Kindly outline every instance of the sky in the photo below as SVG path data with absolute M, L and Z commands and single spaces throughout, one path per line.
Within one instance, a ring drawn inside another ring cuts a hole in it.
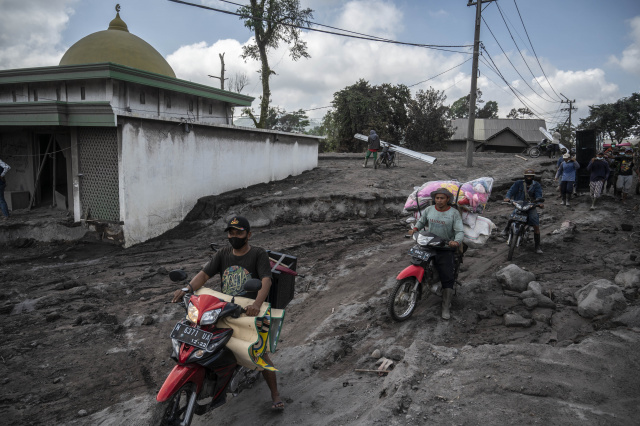
M 574 102 L 573 124 L 588 115 L 588 106 L 611 102 L 640 91 L 640 0 L 498 0 L 484 5 L 480 39 L 485 47 L 480 60 L 478 86 L 483 94 L 482 99 L 498 101 L 500 117 L 505 117 L 512 108 L 530 107 L 551 128 L 567 119 L 567 104 L 560 103 L 563 95 Z M 472 67 L 470 47 L 444 48 L 455 52 L 398 44 L 384 43 L 305 31 L 302 36 L 307 45 L 311 59 L 290 60 L 285 44 L 269 52 L 270 67 L 277 73 L 271 77 L 272 104 L 290 111 L 302 109 L 317 122 L 327 111 L 336 92 L 363 79 L 374 85 L 386 83 L 410 85 L 413 93 L 432 87 L 445 93 L 447 105 L 470 92 Z M 250 82 L 241 93 L 256 97 L 253 106 L 258 111 L 261 92 L 258 62 L 240 58 L 242 46 L 250 42 L 252 36 L 239 17 L 162 0 L 119 0 L 121 17 L 127 24 L 130 32 L 144 39 L 164 56 L 180 79 L 218 87 L 220 82 L 207 76 L 220 74 L 219 53 L 225 52 L 226 77 L 246 74 Z M 466 0 L 301 0 L 301 4 L 314 10 L 314 22 L 370 35 L 409 43 L 448 46 L 468 46 L 473 45 L 475 6 L 468 7 Z M 115 15 L 116 1 L 92 0 L 0 0 L 0 69 L 9 69 L 57 65 L 65 50 L 85 36 L 106 28 Z M 217 0 L 191 0 L 191 2 L 235 12 L 237 6 Z M 233 0 L 239 4 L 249 0 Z

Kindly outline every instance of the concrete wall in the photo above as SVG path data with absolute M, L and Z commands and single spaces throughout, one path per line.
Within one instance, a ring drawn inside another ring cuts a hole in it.
M 119 117 L 120 168 L 120 206 L 126 247 L 159 235 L 176 226 L 194 206 L 200 197 L 219 194 L 231 190 L 287 177 L 317 167 L 318 155 L 318 141 L 295 135 L 285 135 L 256 130 L 196 125 L 187 133 L 184 126 L 166 122 Z
M 11 129 L 5 129 L 0 132 L 0 158 L 11 167 L 11 168 L 5 177 L 7 185 L 5 189 L 5 197 L 12 210 L 11 201 L 11 192 L 31 192 L 34 186 L 34 168 L 32 136 L 30 132 L 24 129 L 17 130 Z

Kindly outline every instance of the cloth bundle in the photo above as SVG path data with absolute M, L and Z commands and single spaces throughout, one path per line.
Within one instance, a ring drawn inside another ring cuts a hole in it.
M 431 204 L 431 193 L 440 188 L 444 188 L 450 191 L 454 197 L 454 203 L 462 207 L 463 209 L 472 213 L 482 213 L 485 208 L 491 192 L 494 180 L 490 177 L 481 177 L 462 184 L 456 180 L 438 181 L 431 181 L 427 182 L 415 190 L 407 199 L 403 208 L 409 212 L 420 210 Z
M 450 191 L 455 197 L 460 187 L 460 182 L 453 180 L 447 181 L 431 181 L 427 182 L 417 189 L 410 195 L 405 203 L 404 208 L 405 210 L 410 212 L 412 211 L 421 210 L 431 204 L 431 193 L 440 188 L 444 188 Z

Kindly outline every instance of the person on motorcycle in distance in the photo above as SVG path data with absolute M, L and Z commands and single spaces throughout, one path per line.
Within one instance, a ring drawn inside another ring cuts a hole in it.
M 409 235 L 411 235 L 428 225 L 428 231 L 446 240 L 450 240 L 449 246 L 456 249 L 461 246 L 464 236 L 462 219 L 459 211 L 451 207 L 451 203 L 453 199 L 451 192 L 444 188 L 440 188 L 430 194 L 436 204 L 427 208 L 413 228 L 409 231 Z M 443 319 L 449 319 L 451 302 L 453 295 L 453 289 L 455 282 L 455 250 L 442 250 L 437 252 L 434 262 L 437 271 L 439 275 L 442 286 L 442 311 L 441 315 Z
M 267 298 L 271 285 L 271 271 L 268 254 L 264 249 L 250 246 L 249 241 L 252 235 L 249 221 L 241 216 L 234 216 L 225 228 L 231 247 L 226 247 L 218 251 L 214 256 L 192 280 L 188 285 L 193 292 L 198 291 L 214 274 L 220 274 L 221 280 L 221 291 L 226 294 L 236 295 L 240 292 L 245 281 L 252 278 L 259 278 L 262 282 L 262 289 L 256 294 L 247 294 L 243 297 L 256 299 L 254 303 L 246 307 L 246 316 L 257 316 L 263 303 Z M 271 392 L 273 410 L 284 410 L 284 404 L 279 395 L 275 371 L 262 370 L 262 374 Z M 172 302 L 180 302 L 185 294 L 182 290 L 175 290 Z M 265 351 L 261 356 L 267 364 L 274 365 Z
M 534 180 L 535 175 L 535 171 L 531 169 L 527 169 L 524 173 L 524 179 L 516 181 L 511 187 L 507 193 L 504 201 L 508 202 L 512 200 L 517 202 L 521 202 L 525 200 L 532 202 L 535 200 L 542 198 L 542 188 L 539 182 Z M 539 254 L 543 253 L 540 247 L 540 239 L 539 217 L 536 207 L 527 211 L 528 216 L 528 220 L 527 224 L 533 227 L 534 233 L 535 251 Z M 503 237 L 507 237 L 508 223 L 502 233 Z M 541 209 L 545 206 L 540 204 Z

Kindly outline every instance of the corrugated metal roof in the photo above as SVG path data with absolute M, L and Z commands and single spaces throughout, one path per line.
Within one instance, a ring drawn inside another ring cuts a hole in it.
M 476 119 L 474 129 L 474 139 L 478 141 L 485 141 L 490 137 L 502 130 L 508 127 L 530 144 L 540 142 L 544 137 L 539 130 L 539 126 L 546 129 L 546 124 L 544 120 L 540 119 Z M 452 127 L 456 130 L 450 140 L 466 140 L 467 136 L 468 119 L 464 118 L 462 119 L 455 119 L 451 121 Z

